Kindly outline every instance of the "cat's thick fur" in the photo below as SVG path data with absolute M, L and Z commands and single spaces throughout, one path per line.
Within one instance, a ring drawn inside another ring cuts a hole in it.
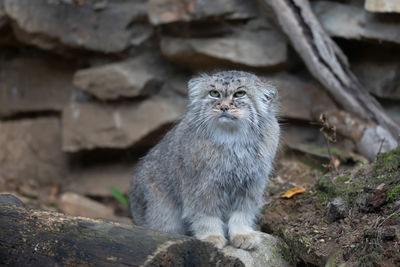
M 263 200 L 263 195 L 276 151 L 280 132 L 276 114 L 276 89 L 262 81 L 253 74 L 237 71 L 227 71 L 209 75 L 203 75 L 189 81 L 189 102 L 187 115 L 141 160 L 134 176 L 129 194 L 132 214 L 135 223 L 151 229 L 180 234 L 190 233 L 200 239 L 211 242 L 221 249 L 227 242 L 226 236 L 234 246 L 246 249 L 253 249 L 259 242 L 258 232 L 254 231 L 252 227 Z

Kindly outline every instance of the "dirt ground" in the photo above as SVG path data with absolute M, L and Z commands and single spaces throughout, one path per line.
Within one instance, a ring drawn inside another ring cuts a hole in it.
M 315 167 L 315 160 L 306 155 L 287 153 L 277 164 L 277 175 L 273 178 L 267 191 L 267 202 L 260 219 L 260 224 L 262 231 L 278 235 L 284 239 L 297 257 L 298 266 L 400 266 L 400 150 L 398 149 L 392 153 L 382 154 L 372 164 L 360 163 L 354 163 L 346 166 L 342 166 L 338 172 L 327 172 Z M 290 199 L 284 199 L 279 196 L 288 189 L 298 186 L 305 187 L 307 191 Z

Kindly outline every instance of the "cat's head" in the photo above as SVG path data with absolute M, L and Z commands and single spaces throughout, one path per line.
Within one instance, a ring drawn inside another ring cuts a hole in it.
M 203 123 L 204 127 L 212 126 L 234 131 L 235 129 L 252 128 L 256 130 L 262 126 L 270 116 L 275 116 L 276 106 L 275 102 L 276 92 L 276 88 L 263 82 L 256 76 L 247 72 L 237 71 L 225 71 L 210 75 L 204 74 L 189 81 L 189 111 L 193 112 L 200 123 Z

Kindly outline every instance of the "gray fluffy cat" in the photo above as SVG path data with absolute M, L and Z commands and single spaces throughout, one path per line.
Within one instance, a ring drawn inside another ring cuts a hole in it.
M 221 248 L 226 245 L 228 236 L 232 245 L 245 249 L 253 249 L 260 241 L 259 233 L 252 228 L 257 214 L 263 201 L 263 195 L 276 151 L 280 132 L 276 116 L 277 107 L 276 100 L 276 89 L 264 83 L 253 74 L 237 71 L 227 71 L 209 75 L 203 75 L 189 81 L 189 102 L 187 114 L 147 155 L 140 163 L 134 176 L 129 194 L 132 214 L 135 223 L 148 228 L 172 233 L 185 234 L 190 233 L 199 239 L 213 243 L 216 247 Z

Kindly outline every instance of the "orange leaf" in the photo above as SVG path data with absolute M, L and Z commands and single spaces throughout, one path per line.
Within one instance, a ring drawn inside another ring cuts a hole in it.
M 306 189 L 301 187 L 296 187 L 291 189 L 286 192 L 284 192 L 286 193 L 280 196 L 283 198 L 287 198 L 287 199 L 291 198 L 295 195 L 300 194 L 306 192 Z

